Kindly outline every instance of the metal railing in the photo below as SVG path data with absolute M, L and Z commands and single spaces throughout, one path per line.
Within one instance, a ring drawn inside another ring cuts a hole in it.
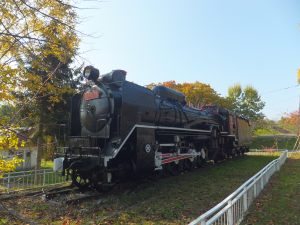
M 268 182 L 271 176 L 277 171 L 278 171 L 285 161 L 287 159 L 288 151 L 284 151 L 279 157 L 271 162 L 256 174 L 248 180 L 240 187 L 221 202 L 211 209 L 190 223 L 189 225 L 197 225 L 195 224 L 204 225 L 236 225 L 240 224 L 253 200 L 257 197 L 264 187 Z
M 61 175 L 61 172 L 55 172 L 51 169 L 42 169 L 40 170 L 34 170 L 15 172 L 5 173 L 3 177 L 1 178 L 0 179 L 0 193 L 7 193 L 24 190 L 39 188 L 59 184 L 66 182 L 66 181 L 65 177 Z

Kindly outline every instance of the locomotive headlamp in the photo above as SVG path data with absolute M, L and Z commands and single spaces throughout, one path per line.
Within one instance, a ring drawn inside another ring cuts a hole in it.
M 84 77 L 89 80 L 93 80 L 92 81 L 96 82 L 99 76 L 99 70 L 95 68 L 92 66 L 89 66 L 85 67 L 85 68 L 83 72 Z
M 87 79 L 88 78 L 91 72 L 91 68 L 86 67 L 84 71 L 84 75 Z

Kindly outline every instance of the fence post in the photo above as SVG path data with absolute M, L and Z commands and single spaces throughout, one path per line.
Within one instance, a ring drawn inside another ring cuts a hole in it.
M 46 172 L 44 168 L 43 173 L 43 182 L 42 186 L 45 186 Z
M 248 207 L 247 196 L 247 190 L 245 186 L 244 191 L 243 198 L 243 202 L 244 212 L 246 212 Z
M 256 186 L 257 180 L 255 180 L 253 188 L 253 191 L 254 193 L 253 194 L 255 199 L 257 196 L 257 187 Z
M 279 171 L 280 167 L 279 165 L 279 161 L 280 160 L 276 161 L 276 171 Z
M 206 225 L 206 220 L 202 220 L 201 223 L 201 225 Z
M 233 220 L 232 205 L 232 200 L 229 200 L 228 203 L 229 207 L 230 206 L 227 212 L 227 224 L 229 225 L 233 225 Z
M 7 178 L 7 187 L 9 193 L 10 187 L 10 180 L 11 174 L 9 171 Z

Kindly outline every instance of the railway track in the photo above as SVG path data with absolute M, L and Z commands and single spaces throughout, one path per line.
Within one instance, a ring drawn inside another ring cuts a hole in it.
M 149 177 L 144 179 L 125 182 L 119 183 L 114 186 L 111 189 L 104 192 L 99 192 L 93 189 L 81 190 L 75 187 L 71 188 L 60 189 L 56 189 L 46 192 L 41 196 L 44 201 L 56 204 L 65 204 L 69 205 L 72 204 L 76 204 L 90 200 L 94 200 L 99 201 L 100 198 L 104 203 L 106 198 L 110 198 L 111 196 L 126 195 L 139 191 L 143 187 L 148 184 L 154 182 L 155 179 L 159 179 L 156 177 Z
M 17 192 L 0 194 L 0 200 L 8 200 L 23 197 L 28 197 L 33 196 L 31 197 L 40 196 L 47 192 L 52 192 L 67 189 L 73 187 L 70 185 L 66 186 L 63 186 L 47 188 L 43 188 L 38 190 L 29 190 L 21 191 Z
M 82 191 L 76 188 L 70 188 L 68 189 L 55 191 L 47 192 L 42 195 L 42 198 L 44 201 L 56 204 L 74 204 L 82 202 L 90 199 L 97 198 L 101 196 L 103 196 L 103 194 L 93 190 L 90 190 Z
M 103 197 L 107 194 L 120 193 L 120 192 L 129 193 L 133 191 L 138 188 L 139 181 L 135 181 L 131 182 L 121 183 L 115 185 L 110 191 L 104 192 L 99 192 L 93 189 L 81 190 L 71 185 L 46 189 L 38 190 L 33 190 L 0 195 L 0 201 L 13 200 L 13 199 L 26 197 L 33 198 L 42 198 L 43 201 L 51 203 L 60 204 L 70 204 L 82 202 L 91 199 L 96 198 Z

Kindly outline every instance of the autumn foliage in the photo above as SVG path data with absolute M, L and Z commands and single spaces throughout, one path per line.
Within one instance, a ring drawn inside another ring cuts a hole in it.
M 299 131 L 299 121 L 300 123 L 299 117 L 299 113 L 300 112 L 296 111 L 291 113 L 287 113 L 280 119 L 279 123 L 282 127 L 294 133 L 298 133 Z
M 33 122 L 42 122 L 38 118 L 44 118 L 46 114 L 54 107 L 64 102 L 64 96 L 72 92 L 69 81 L 72 79 L 72 74 L 69 68 L 72 59 L 76 53 L 79 40 L 75 26 L 77 22 L 77 16 L 70 0 L 51 1 L 47 0 L 34 0 L 30 1 L 18 0 L 6 0 L 0 2 L 0 103 L 13 106 L 18 105 L 20 109 L 13 115 L 9 118 L 0 118 L 0 150 L 4 148 L 18 148 L 19 142 L 17 132 L 17 127 L 21 125 L 19 116 L 27 107 L 31 114 L 23 115 L 23 117 L 35 117 Z M 19 161 L 17 159 L 10 161 L 5 161 L 0 158 L 0 175 L 8 171 L 13 170 Z

